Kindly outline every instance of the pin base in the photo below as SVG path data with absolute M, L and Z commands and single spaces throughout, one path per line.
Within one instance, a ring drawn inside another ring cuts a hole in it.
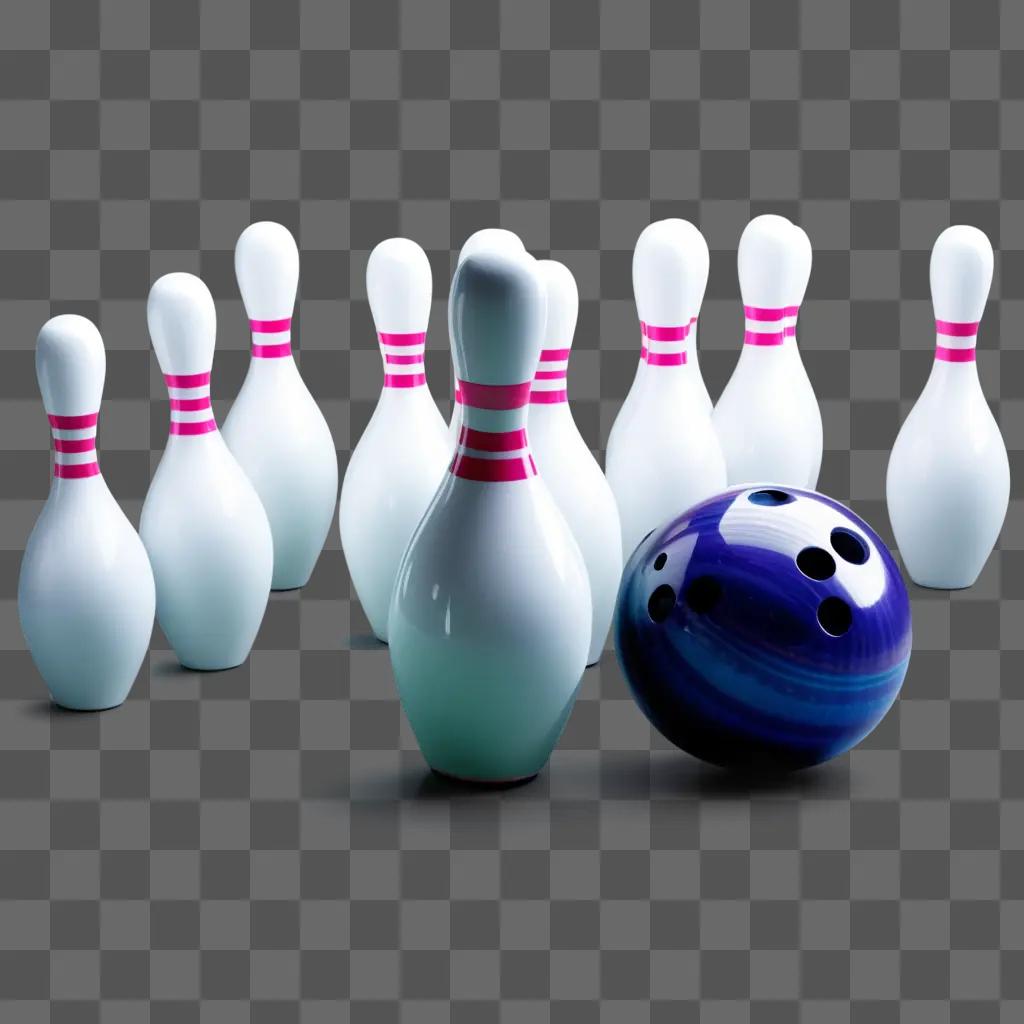
M 923 589 L 942 591 L 956 591 L 967 590 L 973 587 L 977 581 L 976 579 L 966 583 L 962 582 L 946 583 L 948 582 L 927 582 L 911 578 L 915 585 Z
M 51 697 L 51 707 L 60 711 L 87 714 L 112 710 L 121 706 L 126 700 L 122 700 L 109 704 L 95 705 L 77 705 L 61 702 Z
M 440 778 L 464 786 L 485 789 L 492 789 L 513 788 L 528 783 L 537 777 L 538 773 L 504 779 L 485 779 L 455 775 L 432 767 L 431 771 Z
M 214 673 L 227 671 L 236 668 L 245 663 L 249 655 L 248 654 L 239 661 L 228 664 L 205 665 L 201 664 L 192 664 L 179 660 L 181 667 L 187 671 L 193 672 Z

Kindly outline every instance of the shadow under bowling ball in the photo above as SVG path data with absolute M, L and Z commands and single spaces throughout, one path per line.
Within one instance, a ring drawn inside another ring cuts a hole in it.
M 759 773 L 783 772 L 816 764 L 848 751 L 874 728 L 893 704 L 906 673 L 911 650 L 910 601 L 894 558 L 871 527 L 843 505 L 816 492 L 764 485 L 732 489 L 702 503 L 644 538 L 627 565 L 619 593 L 615 625 L 616 650 L 635 700 L 653 725 L 676 746 L 713 765 Z

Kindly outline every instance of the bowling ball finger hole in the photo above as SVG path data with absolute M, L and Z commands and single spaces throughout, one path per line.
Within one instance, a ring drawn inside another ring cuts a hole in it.
M 831 554 L 821 548 L 815 547 L 804 548 L 798 555 L 796 561 L 797 566 L 802 573 L 809 578 L 818 581 L 826 580 L 832 577 L 836 570 L 836 563 Z
M 656 588 L 649 598 L 648 605 L 648 612 L 652 622 L 661 623 L 668 617 L 675 605 L 676 595 L 672 587 L 664 584 Z
M 657 571 L 662 570 L 667 562 L 667 556 L 663 551 L 654 559 L 653 568 Z
M 851 530 L 842 527 L 838 527 L 832 530 L 830 538 L 832 547 L 839 556 L 845 561 L 858 565 L 864 564 L 868 560 L 869 552 L 864 540 Z
M 786 504 L 794 500 L 793 496 L 784 491 L 776 489 L 763 489 L 751 493 L 749 496 L 749 501 L 754 504 L 764 506 L 778 506 Z
M 842 637 L 850 628 L 853 620 L 852 611 L 847 603 L 838 597 L 832 596 L 822 601 L 818 608 L 817 617 L 820 626 L 825 632 L 834 637 Z
M 686 593 L 686 602 L 689 609 L 696 614 L 706 614 L 712 611 L 722 598 L 722 586 L 717 580 L 709 576 L 696 578 L 689 586 Z

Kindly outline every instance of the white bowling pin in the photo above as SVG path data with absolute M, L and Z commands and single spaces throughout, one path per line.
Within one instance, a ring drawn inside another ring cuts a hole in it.
M 476 231 L 467 238 L 459 254 L 457 263 L 461 263 L 467 256 L 485 252 L 526 252 L 524 245 L 518 235 L 508 229 L 498 228 L 484 228 Z M 461 398 L 456 375 L 453 388 L 453 403 L 448 432 L 449 444 L 449 452 L 457 451 L 459 434 L 461 427 Z
M 374 413 L 351 456 L 342 485 L 339 513 L 341 543 L 355 588 L 374 634 L 386 643 L 388 611 L 398 565 L 413 532 L 434 495 L 451 458 L 447 428 L 429 392 L 425 376 L 424 357 L 432 294 L 432 274 L 424 249 L 411 240 L 393 237 L 378 244 L 370 255 L 366 272 L 366 289 L 384 361 L 384 384 Z
M 578 314 L 578 292 L 574 276 L 564 264 L 546 259 L 535 263 L 547 292 L 547 316 L 544 343 L 531 391 L 528 424 L 530 442 L 537 468 L 567 522 L 579 546 L 588 571 L 593 609 L 592 626 L 588 665 L 599 662 L 609 630 L 622 571 L 621 528 L 616 503 L 609 484 L 574 422 L 567 394 L 567 370 Z
M 337 455 L 327 422 L 299 374 L 291 349 L 291 322 L 298 286 L 299 256 L 295 241 L 286 228 L 273 222 L 258 222 L 243 230 L 235 249 L 235 271 L 252 332 L 252 356 L 247 376 L 222 428 L 225 441 L 253 484 L 267 513 L 274 541 L 273 590 L 297 589 L 308 582 L 329 530 L 338 493 Z
M 89 320 L 77 315 L 60 315 L 47 322 L 39 333 L 36 349 L 36 372 L 54 438 L 54 473 L 50 493 L 28 541 L 22 562 L 18 591 L 19 617 L 27 645 L 55 703 L 74 710 L 100 710 L 122 704 L 129 692 L 147 652 L 154 622 L 155 592 L 153 576 L 143 543 L 109 490 L 99 469 L 96 450 L 97 423 L 105 376 L 105 353 L 99 332 Z
M 796 320 L 808 283 L 813 256 L 808 235 L 782 216 L 764 215 L 754 218 L 743 231 L 738 248 L 738 270 L 745 317 L 744 340 L 737 365 L 714 410 L 713 421 L 726 460 L 730 486 L 763 481 L 815 489 L 822 459 L 823 435 L 820 410 L 797 347 Z
M 713 406 L 699 367 L 696 342 L 697 322 L 707 285 L 709 268 L 709 262 L 698 262 L 679 286 L 689 288 L 690 295 L 686 308 L 693 310 L 687 329 L 685 342 L 686 362 L 691 371 L 686 374 L 686 386 L 691 389 L 698 407 L 710 415 Z M 612 425 L 606 449 L 618 446 L 618 435 L 628 429 L 627 424 L 638 407 L 641 382 L 647 366 L 647 339 L 644 333 L 644 322 L 640 321 L 640 339 L 641 343 L 639 359 L 632 383 Z M 681 225 L 689 223 L 676 218 L 654 223 Z M 706 250 L 706 243 L 701 235 L 701 242 Z
M 997 540 L 1009 504 L 1010 474 L 1005 443 L 980 386 L 975 358 L 978 327 L 985 308 L 993 273 L 993 251 L 986 235 L 972 226 L 952 226 L 943 231 L 933 247 L 930 265 L 930 284 L 937 331 L 935 360 L 926 385 L 899 432 L 888 465 L 886 488 L 888 508 L 895 538 L 909 575 L 921 586 L 945 589 L 967 588 L 976 581 Z
M 626 560 L 647 533 L 698 502 L 726 488 L 724 460 L 708 414 L 697 399 L 685 345 L 693 316 L 694 278 L 707 280 L 709 257 L 707 245 L 698 229 L 687 221 L 672 219 L 650 224 L 639 236 L 633 259 L 633 287 L 642 330 L 644 364 L 636 380 L 636 397 L 631 408 L 620 410 L 621 426 L 610 434 L 605 470 L 618 506 L 622 529 L 623 555 Z
M 218 432 L 210 400 L 210 381 L 216 334 L 216 310 L 210 291 L 199 278 L 187 273 L 171 273 L 160 278 L 151 289 L 146 309 L 151 340 L 170 395 L 170 423 L 167 444 L 144 503 L 139 531 L 149 555 L 156 583 L 158 622 L 181 663 L 191 669 L 216 670 L 234 667 L 247 658 L 266 610 L 273 568 L 273 545 L 269 523 L 258 495 Z
M 461 779 L 484 782 L 506 782 L 531 777 L 543 767 L 568 718 L 587 659 L 592 625 L 590 589 L 585 564 L 570 529 L 536 470 L 526 434 L 527 406 L 545 325 L 545 294 L 532 259 L 524 254 L 482 253 L 466 258 L 455 272 L 449 305 L 449 320 L 465 416 L 458 454 L 411 541 L 398 573 L 389 622 L 390 652 L 401 701 L 426 760 L 435 770 Z

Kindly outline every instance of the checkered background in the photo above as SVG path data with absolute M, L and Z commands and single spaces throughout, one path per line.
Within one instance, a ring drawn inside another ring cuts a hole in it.
M 804 225 L 816 252 L 799 338 L 826 420 L 822 489 L 849 502 L 889 537 L 882 485 L 888 450 L 929 369 L 933 339 L 926 270 L 931 242 L 952 221 L 980 225 L 998 250 L 995 285 L 980 339 L 979 371 L 1007 439 L 1017 483 L 1024 475 L 1024 6 L 1015 0 L 654 0 L 291 0 L 4 0 L 0 10 L 0 789 L 0 1020 L 7 1024 L 424 1022 L 704 1022 L 708 1024 L 1008 1024 L 1024 1017 L 1024 525 L 1018 486 L 999 548 L 973 590 L 955 595 L 914 590 L 915 652 L 900 704 L 854 754 L 778 786 L 751 789 L 703 767 L 656 739 L 628 696 L 612 653 L 586 674 L 579 703 L 549 769 L 528 787 L 497 794 L 450 790 L 427 774 L 396 699 L 386 650 L 370 640 L 333 532 L 309 587 L 274 597 L 249 663 L 208 677 L 180 670 L 160 633 L 129 701 L 115 712 L 71 715 L 51 708 L 17 626 L 16 583 L 22 548 L 48 489 L 47 429 L 32 368 L 35 333 L 49 315 L 72 310 L 97 319 L 109 352 L 100 459 L 112 491 L 136 519 L 166 436 L 167 400 L 147 338 L 144 310 L 149 283 L 170 269 L 200 272 L 218 299 L 220 335 L 212 389 L 221 420 L 245 373 L 248 337 L 231 267 L 235 238 L 251 219 L 275 218 L 294 230 L 303 254 L 298 339 L 302 372 L 329 418 L 343 466 L 374 406 L 381 371 L 362 281 L 368 250 L 389 234 L 411 235 L 429 251 L 436 285 L 427 367 L 435 396 L 449 408 L 444 303 L 453 256 L 472 229 L 497 223 L 519 231 L 532 252 L 565 260 L 579 281 L 583 304 L 569 384 L 575 416 L 589 442 L 600 451 L 634 370 L 639 345 L 629 274 L 632 244 L 650 219 L 679 214 L 698 223 L 712 247 L 712 273 L 700 331 L 705 376 L 716 395 L 735 363 L 741 328 L 734 246 L 752 214 L 776 210 Z

